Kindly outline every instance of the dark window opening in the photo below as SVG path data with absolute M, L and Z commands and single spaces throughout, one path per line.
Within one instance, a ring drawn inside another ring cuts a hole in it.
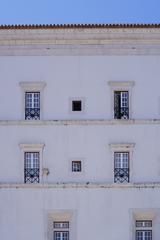
M 79 100 L 76 100 L 72 101 L 72 111 L 82 111 L 82 102 Z
M 114 94 L 114 118 L 117 119 L 129 119 L 129 92 L 127 91 L 115 91 Z

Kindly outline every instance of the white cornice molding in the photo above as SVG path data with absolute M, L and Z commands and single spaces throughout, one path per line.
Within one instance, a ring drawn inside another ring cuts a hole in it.
M 74 189 L 80 188 L 84 188 L 84 189 L 88 188 L 92 188 L 92 189 L 96 188 L 117 189 L 153 189 L 151 190 L 160 188 L 160 182 L 154 182 L 128 183 L 122 184 L 118 183 L 105 183 L 93 182 L 79 183 L 63 182 L 58 182 L 54 183 L 48 183 L 40 184 L 42 183 L 34 184 L 15 183 L 0 183 L 0 189 L 18 189 L 16 188 L 25 189 L 34 189 L 32 188 L 39 189 L 46 189 L 51 188 L 55 189 L 68 188 L 76 188 Z
M 44 82 L 20 82 L 19 84 L 21 88 L 25 91 L 39 91 L 43 90 L 46 85 L 46 83 Z
M 151 54 L 160 55 L 160 28 L 132 29 L 128 29 L 122 28 L 120 29 L 64 29 L 58 30 L 54 29 L 46 30 L 39 29 L 17 30 L 0 30 L 0 56 L 8 55 L 16 56 L 18 55 L 22 56 L 45 55 L 113 55 L 153 55 Z
M 127 120 L 123 119 L 119 120 L 115 119 L 96 119 L 92 120 L 88 119 L 80 120 L 74 120 L 68 119 L 70 120 L 0 120 L 0 126 L 49 126 L 56 125 L 54 126 L 60 125 L 64 126 L 73 125 L 89 125 L 87 126 L 94 125 L 98 125 L 102 126 L 111 125 L 160 125 L 160 119 L 131 119 Z
M 134 146 L 135 148 L 135 143 L 110 143 L 109 146 L 112 151 L 128 151 L 133 150 Z
M 21 150 L 26 151 L 30 151 L 35 150 L 33 151 L 38 150 L 42 150 L 44 148 L 45 144 L 43 143 L 20 143 L 19 146 Z
M 123 87 L 130 88 L 134 86 L 135 84 L 135 82 L 133 81 L 108 81 L 108 85 L 112 88 L 114 88 L 118 87 L 119 88 Z

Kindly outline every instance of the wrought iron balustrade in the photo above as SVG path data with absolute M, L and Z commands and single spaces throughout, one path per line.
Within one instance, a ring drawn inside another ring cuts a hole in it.
M 114 182 L 124 183 L 125 182 L 129 182 L 129 168 L 114 168 Z
M 40 119 L 40 108 L 25 108 L 25 119 L 28 120 L 36 120 Z
M 27 183 L 39 183 L 39 168 L 25 168 L 24 171 L 24 182 Z
M 114 118 L 117 119 L 129 119 L 129 108 L 127 107 L 121 107 L 121 109 L 118 105 L 117 107 L 114 107 Z

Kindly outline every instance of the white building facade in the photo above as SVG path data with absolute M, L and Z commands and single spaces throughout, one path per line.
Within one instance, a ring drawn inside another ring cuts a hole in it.
M 160 234 L 160 25 L 53 25 L 51 26 L 0 26 L 0 144 L 1 148 L 0 187 L 0 239 L 5 240 L 70 240 L 160 240 Z

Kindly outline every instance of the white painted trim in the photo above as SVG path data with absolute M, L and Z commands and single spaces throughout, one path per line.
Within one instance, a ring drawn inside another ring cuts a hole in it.
M 21 152 L 20 166 L 21 172 L 21 178 L 23 183 L 24 181 L 24 153 L 27 152 L 39 152 L 40 169 L 39 175 L 40 175 L 39 183 L 40 181 L 40 184 L 43 180 L 43 151 L 45 144 L 43 143 L 32 143 L 34 144 L 28 143 L 20 143 L 19 145 Z
M 46 85 L 46 83 L 44 82 L 20 82 L 19 84 L 21 88 L 25 91 L 34 91 L 32 92 L 37 91 L 42 91 Z
M 108 145 L 110 146 L 108 147 L 110 147 L 112 151 L 122 151 L 122 152 L 134 150 L 132 149 L 135 147 L 135 143 L 112 143 Z
M 113 88 L 117 88 L 121 90 L 123 90 L 123 88 L 127 88 L 127 89 L 134 86 L 135 84 L 135 82 L 133 81 L 108 81 L 108 85 Z

